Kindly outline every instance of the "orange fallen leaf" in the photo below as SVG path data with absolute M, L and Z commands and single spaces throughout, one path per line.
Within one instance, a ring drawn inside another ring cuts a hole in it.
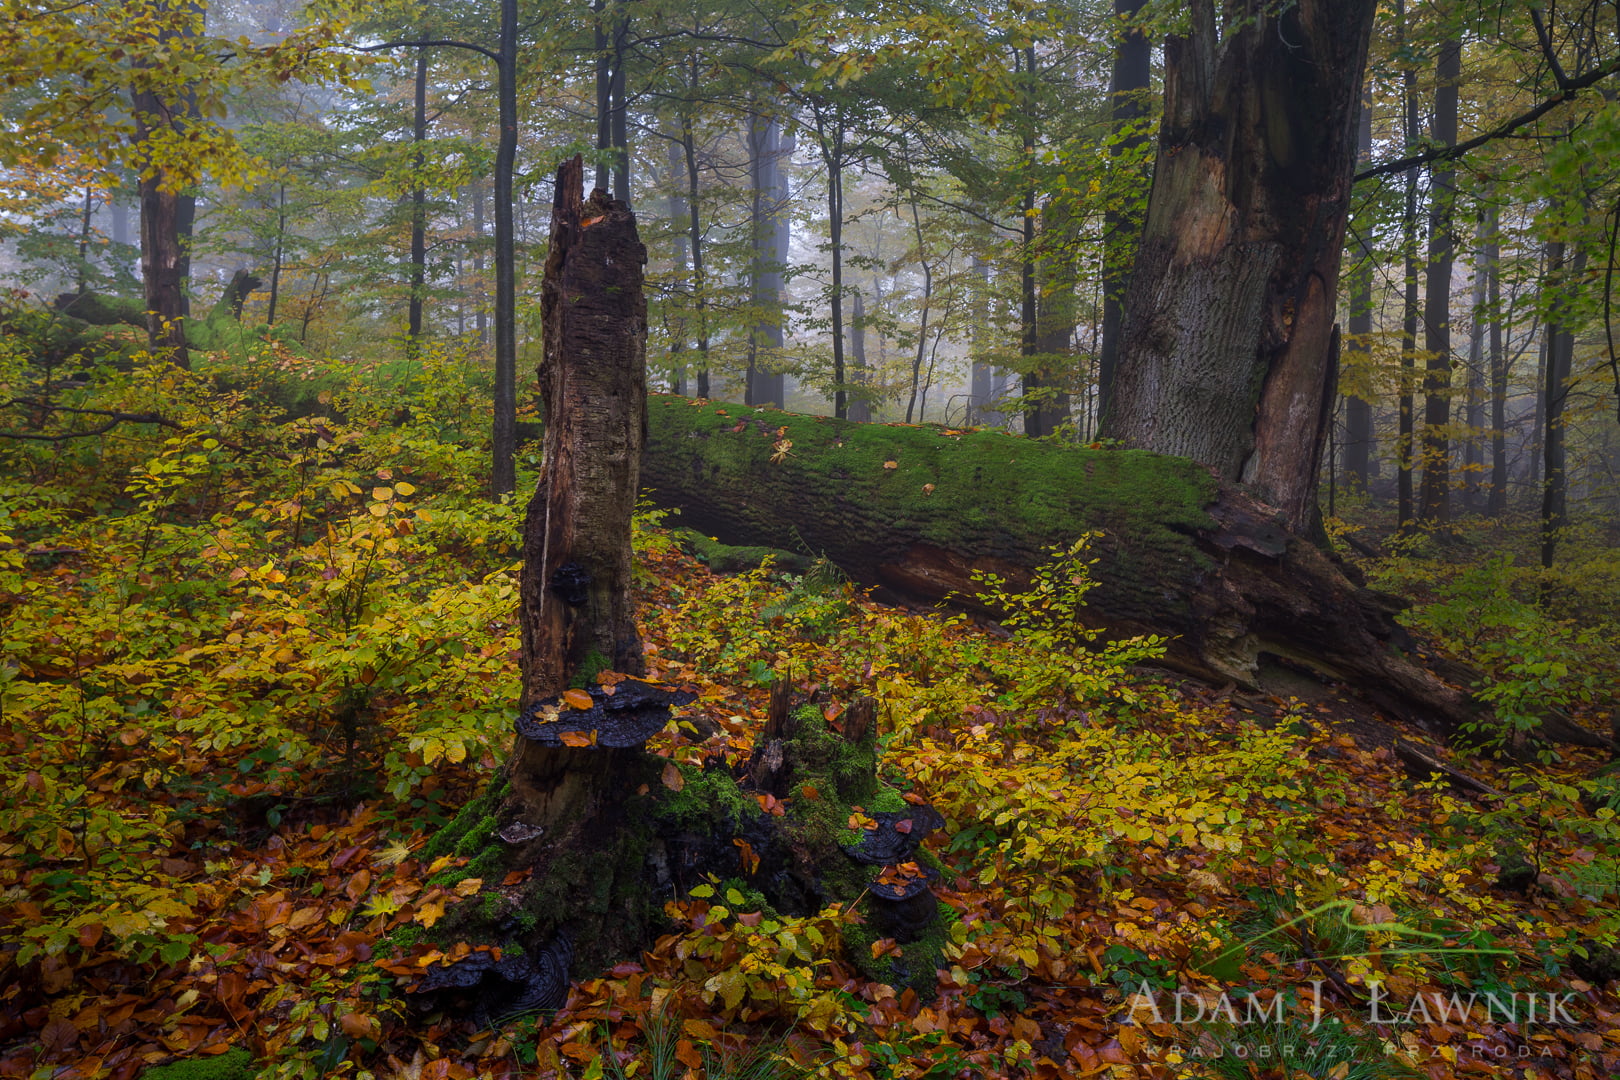
M 588 733 L 572 731 L 570 732 L 561 732 L 558 737 L 563 744 L 570 747 L 581 748 L 595 745 L 597 740 L 597 732 L 593 731 Z
M 670 762 L 665 765 L 661 775 L 662 784 L 670 790 L 676 792 L 683 790 L 685 783 L 684 776 L 678 766 L 674 762 Z
M 887 470 L 893 470 L 898 468 L 898 461 L 892 460 L 886 460 L 883 464 L 883 468 Z
M 594 707 L 594 700 L 588 692 L 580 689 L 569 689 L 562 694 L 562 700 L 574 709 L 584 710 Z

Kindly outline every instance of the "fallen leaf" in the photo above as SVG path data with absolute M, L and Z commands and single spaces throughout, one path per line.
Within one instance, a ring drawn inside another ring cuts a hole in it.
M 591 695 L 586 691 L 579 689 L 569 689 L 562 694 L 563 701 L 573 708 L 579 710 L 586 710 L 592 708 L 595 703 Z
M 898 468 L 898 464 L 896 460 L 891 459 L 884 462 L 882 467 L 886 470 L 893 470 Z
M 684 775 L 674 762 L 670 762 L 665 765 L 661 775 L 662 784 L 670 790 L 676 792 L 682 791 L 685 785 Z

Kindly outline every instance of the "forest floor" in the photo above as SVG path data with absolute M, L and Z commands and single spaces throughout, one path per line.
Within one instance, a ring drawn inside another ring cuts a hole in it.
M 1191 684 L 1141 665 L 1150 643 L 1079 649 L 1085 561 L 1060 561 L 1011 634 L 942 613 L 879 605 L 829 573 L 716 575 L 681 552 L 655 519 L 637 523 L 641 605 L 651 677 L 696 689 L 700 699 L 651 749 L 681 762 L 745 760 L 775 679 L 788 678 L 832 720 L 859 694 L 879 699 L 886 779 L 930 801 L 949 822 L 929 843 L 948 871 L 936 890 L 948 913 L 950 965 L 924 995 L 864 978 L 832 944 L 852 925 L 845 911 L 766 923 L 728 881 L 670 900 L 668 933 L 609 972 L 579 971 L 564 1009 L 489 1023 L 414 1002 L 409 989 L 432 956 L 391 944 L 494 882 L 429 883 L 456 859 L 426 859 L 421 848 L 497 768 L 510 740 L 516 688 L 516 510 L 478 499 L 478 459 L 423 405 L 402 425 L 388 401 L 339 400 L 349 414 L 270 427 L 242 395 L 223 403 L 204 382 L 136 374 L 124 381 L 120 409 L 160 400 L 182 428 L 54 444 L 10 463 L 0 519 L 0 1076 L 129 1080 L 170 1062 L 197 1062 L 188 1077 L 925 1077 L 1611 1077 L 1620 1074 L 1620 985 L 1595 966 L 1620 924 L 1620 791 L 1589 752 L 1528 765 L 1450 758 L 1502 796 L 1483 797 L 1409 777 L 1345 688 L 1271 697 Z

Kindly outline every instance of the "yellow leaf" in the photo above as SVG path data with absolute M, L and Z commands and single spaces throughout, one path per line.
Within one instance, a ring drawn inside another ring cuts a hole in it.
M 467 755 L 467 750 L 465 744 L 460 742 L 447 743 L 445 756 L 453 763 L 459 763 L 465 760 Z
M 414 916 L 414 921 L 426 928 L 431 929 L 433 925 L 443 917 L 445 911 L 443 902 L 435 901 L 423 905 Z
M 681 771 L 674 762 L 669 762 L 663 769 L 661 779 L 665 787 L 673 791 L 678 792 L 684 788 L 684 777 Z
M 893 470 L 898 468 L 898 463 L 894 460 L 886 460 L 883 464 L 883 468 L 887 470 Z
M 386 501 L 393 498 L 394 492 L 392 488 L 385 486 L 378 486 L 373 489 L 372 494 L 373 498 L 380 501 Z
M 369 511 L 372 516 L 381 518 L 388 514 L 388 507 L 381 503 L 374 503 L 369 507 Z
M 455 885 L 454 891 L 457 896 L 466 897 L 473 895 L 480 891 L 483 884 L 483 878 L 470 877 L 463 880 Z
M 416 490 L 415 486 L 407 482 L 401 481 L 394 486 L 395 492 L 401 496 L 411 496 Z
M 594 704 L 592 696 L 586 691 L 579 689 L 569 689 L 562 694 L 563 701 L 573 708 L 583 710 L 592 708 Z

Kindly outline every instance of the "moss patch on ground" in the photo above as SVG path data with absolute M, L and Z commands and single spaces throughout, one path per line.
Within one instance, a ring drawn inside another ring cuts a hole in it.
M 193 1058 L 145 1070 L 141 1075 L 143 1080 L 253 1080 L 258 1071 L 250 1052 L 242 1048 L 233 1048 L 218 1056 L 202 1058 Z

